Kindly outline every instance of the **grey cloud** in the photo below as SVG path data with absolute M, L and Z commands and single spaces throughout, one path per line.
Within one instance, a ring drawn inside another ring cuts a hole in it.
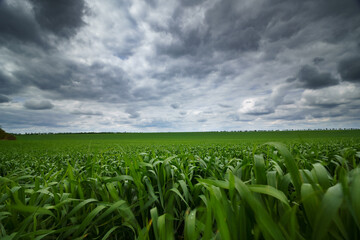
M 347 88 L 342 87 L 326 89 L 314 91 L 307 91 L 302 94 L 302 100 L 305 106 L 317 107 L 326 108 L 334 108 L 338 106 L 349 108 L 354 104 L 358 106 L 360 97 L 360 92 L 358 88 L 352 86 L 348 86 Z
M 0 71 L 0 95 L 1 93 L 6 94 L 11 94 L 15 93 L 19 91 L 21 87 L 19 83 L 14 79 L 7 75 L 1 72 L 1 68 Z
M 296 81 L 296 78 L 292 77 L 289 78 L 288 79 L 287 77 L 286 82 L 290 83 Z
M 284 106 L 281 111 L 277 111 L 273 114 L 264 117 L 267 120 L 298 121 L 306 122 L 311 119 L 331 119 L 331 124 L 338 120 L 341 121 L 353 121 L 358 114 L 360 114 L 360 110 L 359 92 L 356 88 L 349 86 L 346 87 L 342 86 L 335 88 L 327 88 L 315 90 L 308 90 L 302 93 L 302 99 L 298 103 L 295 109 L 292 106 L 291 110 Z
M 20 3 L 16 1 L 14 2 L 4 1 L 0 1 L 0 44 L 7 46 L 12 46 L 14 42 L 18 44 L 21 43 L 27 43 L 27 42 L 43 46 L 43 45 L 47 45 L 46 42 L 41 33 L 41 29 L 32 16 L 30 11 L 26 9 L 26 4 L 23 2 Z
M 278 41 L 282 39 L 287 39 L 291 37 L 297 33 L 301 30 L 301 23 L 297 21 L 297 19 L 293 17 L 287 20 L 273 19 L 272 20 L 267 26 L 266 37 L 271 41 Z
M 49 98 L 60 99 L 77 99 L 81 100 L 88 99 L 96 99 L 105 102 L 122 102 L 130 100 L 128 79 L 125 72 L 121 68 L 99 63 L 90 66 L 78 63 L 68 59 L 55 56 L 49 56 L 41 60 L 41 64 L 36 64 L 24 62 L 24 69 L 14 73 L 17 79 L 22 82 L 21 87 L 30 86 L 35 86 L 40 89 L 48 92 Z
M 35 17 L 40 26 L 45 29 L 59 36 L 68 38 L 74 35 L 79 28 L 85 24 L 82 19 L 86 11 L 86 6 L 84 0 L 78 0 L 76 1 L 70 0 L 54 1 L 42 0 L 31 0 L 34 6 Z
M 246 14 L 246 10 L 242 8 L 241 2 L 236 1 L 220 1 L 205 13 L 205 21 L 209 28 L 208 35 L 212 45 L 217 49 L 222 50 L 248 51 L 257 50 L 259 46 L 259 42 L 261 38 L 259 32 L 263 30 L 266 27 L 265 22 L 266 17 L 257 19 L 253 18 Z
M 316 32 L 307 36 L 297 36 L 289 46 L 295 47 L 298 44 L 305 44 L 316 39 L 323 39 L 324 41 L 337 42 L 346 37 L 350 34 L 352 29 L 356 28 L 356 24 L 360 19 L 358 15 L 359 6 L 355 1 L 347 0 L 343 2 L 322 0 L 315 3 L 311 1 L 300 1 L 298 2 L 281 0 L 269 2 L 257 2 L 245 3 L 241 1 L 228 0 L 230 1 L 219 1 L 212 7 L 206 10 L 205 14 L 205 18 L 201 27 L 189 29 L 184 29 L 178 24 L 184 21 L 185 14 L 186 10 L 180 9 L 174 11 L 173 20 L 164 28 L 154 24 L 154 29 L 171 34 L 174 40 L 172 44 L 168 45 L 158 44 L 158 50 L 171 56 L 176 57 L 187 55 L 210 54 L 215 50 L 226 51 L 230 50 L 235 51 L 252 51 L 258 49 L 262 38 L 272 41 L 287 40 L 296 35 L 309 26 L 309 23 L 319 22 L 325 19 L 333 25 L 327 31 L 325 36 L 321 36 Z M 341 24 L 345 22 L 349 23 L 351 18 L 352 24 Z M 329 16 L 334 17 L 329 19 Z
M 0 93 L 0 103 L 3 103 L 10 102 L 10 98 L 4 95 L 1 95 Z
M 318 89 L 331 86 L 338 85 L 339 83 L 338 79 L 334 78 L 330 73 L 321 73 L 314 67 L 307 65 L 303 65 L 305 66 L 302 66 L 298 74 L 299 80 L 303 87 L 305 88 L 314 89 Z
M 267 117 L 268 120 L 283 120 L 288 121 L 303 120 L 308 116 L 308 112 L 304 112 L 304 110 L 298 110 L 291 112 L 291 114 L 278 114 L 272 115 Z
M 69 120 L 71 121 L 66 114 L 59 112 L 58 113 L 53 111 L 50 112 L 46 111 L 18 111 L 14 109 L 13 110 L 9 110 L 1 109 L 0 120 L 2 126 L 12 129 L 17 132 L 27 132 L 22 130 L 28 128 L 36 129 L 45 128 L 52 127 L 50 128 L 69 127 Z M 35 132 L 39 132 L 39 130 L 35 130 Z
M 360 17 L 358 13 L 360 9 L 358 4 L 355 0 L 333 1 L 320 0 L 315 2 L 310 0 L 300 1 L 286 1 L 281 0 L 262 3 L 261 11 L 258 11 L 259 17 L 267 22 L 266 30 L 262 31 L 263 41 L 271 43 L 265 45 L 265 59 L 272 60 L 276 58 L 279 53 L 286 49 L 295 49 L 312 45 L 316 42 L 324 42 L 334 44 L 342 44 L 342 41 L 354 41 L 359 32 L 358 26 L 360 22 Z
M 129 118 L 135 119 L 140 117 L 140 115 L 135 108 L 130 108 L 130 107 L 126 109 L 125 112 L 129 114 Z
M 359 82 L 360 82 L 360 56 L 353 56 L 341 60 L 338 65 L 338 71 L 341 76 L 343 81 L 354 82 L 354 83 Z
M 224 108 L 231 108 L 231 105 L 223 104 L 219 103 L 221 104 L 217 104 L 221 107 Z
M 360 113 L 359 106 L 359 102 L 355 102 L 346 104 L 338 104 L 334 102 L 332 107 L 330 103 L 328 105 L 324 104 L 317 104 L 317 103 L 308 105 L 300 107 L 290 112 L 283 112 L 280 114 L 276 114 L 268 116 L 267 117 L 268 120 L 275 120 L 296 121 L 314 119 L 331 118 L 332 123 L 336 121 L 336 117 L 341 121 L 350 120 L 358 118 Z
M 272 93 L 271 94 L 269 99 L 267 99 L 267 104 L 271 110 L 271 108 L 275 108 L 280 105 L 291 103 L 291 101 L 286 101 L 285 98 L 286 96 L 293 87 L 293 85 L 289 84 L 283 84 L 285 85 L 280 85 L 274 89 Z
M 227 115 L 227 118 L 233 121 L 244 122 L 248 122 L 254 120 L 249 118 L 251 116 L 247 116 L 246 118 L 237 113 L 231 113 Z
M 295 88 L 296 84 L 292 83 L 285 82 L 285 83 L 274 88 L 270 95 L 266 97 L 261 97 L 257 99 L 253 100 L 246 100 L 242 106 L 241 111 L 246 114 L 255 116 L 268 115 L 275 113 L 277 108 L 280 106 L 294 103 L 294 99 L 287 99 L 286 97 L 290 95 L 293 97 L 295 97 L 291 91 Z
M 209 75 L 211 73 L 215 71 L 214 66 L 215 63 L 210 59 L 203 59 L 199 61 L 194 57 L 188 57 L 186 62 L 182 62 L 181 64 L 177 64 L 173 66 L 169 66 L 165 71 L 158 72 L 154 72 L 152 75 L 153 78 L 158 79 L 162 81 L 167 81 L 175 77 L 180 78 L 190 77 L 198 79 L 202 79 Z M 227 73 L 223 74 L 221 75 L 227 75 Z
M 99 111 L 85 110 L 81 110 L 77 109 L 71 112 L 71 113 L 75 115 L 81 115 L 96 116 L 102 116 L 103 114 L 103 113 Z
M 90 106 L 86 102 L 96 103 L 123 117 L 125 111 L 128 115 L 122 123 L 131 129 L 140 128 L 155 129 L 173 128 L 180 129 L 177 123 L 186 129 L 196 129 L 196 124 L 206 126 L 218 126 L 231 129 L 225 124 L 239 122 L 237 127 L 247 122 L 276 119 L 306 121 L 316 116 L 316 112 L 325 111 L 324 116 L 336 116 L 335 109 L 341 111 L 346 116 L 355 115 L 358 104 L 348 105 L 357 100 L 344 97 L 339 97 L 335 100 L 302 98 L 302 93 L 309 92 L 316 94 L 331 87 L 358 86 L 343 82 L 359 83 L 359 57 L 346 57 L 358 41 L 360 34 L 360 19 L 358 3 L 354 0 L 335 1 L 321 0 L 288 1 L 284 0 L 264 1 L 231 0 L 197 1 L 186 0 L 169 3 L 158 0 L 144 2 L 132 1 L 88 2 L 89 6 L 97 6 L 99 9 L 87 9 L 85 1 L 6 0 L 0 1 L 0 94 L 15 100 L 30 97 L 60 101 L 67 100 L 72 105 L 75 101 L 85 103 L 77 106 Z M 72 112 L 66 112 L 67 117 L 87 122 L 97 118 L 78 117 L 73 115 L 98 116 L 100 112 L 80 108 Z M 236 105 L 245 99 L 254 99 L 253 105 L 248 105 L 237 113 L 233 113 Z M 209 117 L 205 114 L 206 106 L 211 106 L 213 113 L 207 124 L 200 124 Z M 158 109 L 169 111 L 166 121 L 157 117 Z M 118 13 L 119 19 L 109 16 L 103 16 L 110 8 Z M 37 111 L 43 117 L 56 111 Z M 103 121 L 115 123 L 110 113 Z M 1 113 L 6 108 L 11 108 L 12 104 L 1 104 Z M 198 115 L 191 114 L 199 109 L 203 112 Z M 35 111 L 21 109 L 22 113 Z M 56 119 L 48 121 L 54 125 Z M 340 74 L 342 82 L 337 79 Z M 95 13 L 87 15 L 87 11 Z
M 203 119 L 199 119 L 196 121 L 202 123 L 207 121 L 207 119 L 201 118 Z
M 5 46 L 15 52 L 19 51 L 19 44 L 31 44 L 28 46 L 37 46 L 44 50 L 48 50 L 51 48 L 56 48 L 56 44 L 53 43 L 54 38 L 50 38 L 48 34 L 52 33 L 61 38 L 68 38 L 73 36 L 84 25 L 84 21 L 82 19 L 87 9 L 84 0 L 74 1 L 69 0 L 63 1 L 51 1 L 41 0 L 19 1 L 2 0 L 0 3 L 0 45 Z
M 355 111 L 348 107 L 344 105 L 345 106 L 335 108 L 321 107 L 315 107 L 311 109 L 304 109 L 300 112 L 299 113 L 307 117 L 308 118 L 313 118 L 317 119 L 322 118 L 333 118 L 333 121 L 335 121 L 335 118 L 346 119 L 352 119 L 358 117 L 360 113 L 360 112 L 357 108 Z
M 205 19 L 201 25 L 195 25 L 190 28 L 183 28 L 180 23 L 187 21 L 186 13 L 187 9 L 180 7 L 175 11 L 171 21 L 164 27 L 154 24 L 153 25 L 154 30 L 170 34 L 173 39 L 171 43 L 157 43 L 156 47 L 159 54 L 165 54 L 175 58 L 181 57 L 186 55 L 201 58 L 204 56 L 211 56 L 214 51 L 223 51 L 227 52 L 231 58 L 235 53 L 227 51 L 251 51 L 259 49 L 259 42 L 261 38 L 259 33 L 265 26 L 259 28 L 255 28 L 251 25 L 257 20 L 243 18 L 242 14 L 236 1 L 221 1 L 211 8 L 206 10 L 205 15 Z
M 173 58 L 177 58 L 188 55 L 193 56 L 197 55 L 199 50 L 201 50 L 200 46 L 203 38 L 201 35 L 203 35 L 197 28 L 185 33 L 182 33 L 183 30 L 177 29 L 180 27 L 173 26 L 168 30 L 172 32 L 174 40 L 170 43 L 156 43 L 156 50 L 159 55 L 168 55 Z M 162 31 L 168 31 L 167 29 Z
M 27 109 L 34 110 L 43 110 L 52 109 L 54 106 L 50 101 L 46 100 L 36 101 L 38 100 L 28 100 L 30 101 L 26 101 L 23 106 Z
M 275 110 L 271 108 L 258 106 L 258 107 L 255 108 L 246 112 L 246 114 L 255 116 L 268 115 L 275 112 Z
M 317 65 L 324 61 L 325 59 L 321 57 L 316 57 L 313 59 L 313 63 L 316 65 Z
M 180 4 L 185 7 L 192 7 L 200 4 L 204 2 L 205 1 L 207 0 L 180 0 Z
M 132 88 L 131 94 L 135 99 L 140 100 L 155 100 L 160 98 L 160 96 L 156 93 L 158 93 L 157 89 L 156 89 L 151 86 L 143 86 L 141 87 L 137 87 L 133 89 Z
M 327 118 L 329 117 L 334 118 L 343 116 L 343 113 L 341 112 L 327 112 L 321 111 L 317 111 L 312 113 L 308 116 L 311 116 L 313 118 Z
M 355 36 L 360 34 L 356 23 L 360 23 L 360 18 L 358 14 L 359 6 L 355 1 L 347 0 L 343 2 L 322 0 L 318 1 L 288 1 L 280 0 L 269 2 L 249 2 L 229 0 L 230 1 L 218 1 L 213 5 L 200 2 L 204 11 L 204 19 L 197 19 L 195 24 L 189 26 L 185 24 L 190 21 L 187 16 L 188 8 L 179 7 L 173 14 L 171 21 L 159 24 L 152 22 L 151 27 L 156 31 L 167 35 L 172 41 L 156 41 L 155 46 L 158 56 L 165 55 L 171 58 L 181 58 L 186 59 L 181 64 L 168 68 L 162 72 L 154 72 L 153 77 L 158 79 L 169 80 L 175 76 L 186 77 L 193 77 L 197 79 L 203 79 L 215 71 L 220 74 L 220 78 L 225 76 L 229 73 L 234 76 L 238 73 L 233 68 L 228 71 L 218 71 L 215 66 L 228 60 L 240 58 L 242 53 L 248 53 L 252 51 L 264 51 L 264 60 L 274 60 L 278 54 L 287 49 L 295 49 L 306 46 L 315 42 L 329 42 L 337 44 L 342 40 L 353 41 Z M 305 87 L 318 88 L 322 87 L 322 78 L 329 77 L 328 85 L 336 84 L 335 78 L 319 72 L 315 80 L 304 79 Z M 314 57 L 314 64 L 320 64 L 324 59 L 320 57 Z M 329 27 L 320 27 L 325 25 Z M 342 32 L 344 28 L 348 29 Z M 213 57 L 216 52 L 216 58 Z
M 174 103 L 170 105 L 173 109 L 177 109 L 181 107 L 180 106 L 178 103 Z

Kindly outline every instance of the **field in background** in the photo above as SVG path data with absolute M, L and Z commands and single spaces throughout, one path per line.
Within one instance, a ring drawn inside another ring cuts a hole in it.
M 17 135 L 18 141 L 16 142 L 35 142 L 39 141 L 43 143 L 48 141 L 53 143 L 57 141 L 65 143 L 67 142 L 85 144 L 94 143 L 95 145 L 122 144 L 182 144 L 208 144 L 223 143 L 228 144 L 251 143 L 257 144 L 272 141 L 278 141 L 286 143 L 295 142 L 302 142 L 330 140 L 351 139 L 360 139 L 360 130 L 321 130 L 317 131 L 273 131 L 267 132 L 263 131 L 253 132 L 255 131 L 243 132 L 191 132 L 169 133 L 116 133 L 110 134 L 106 133 L 86 134 L 60 134 L 38 135 Z
M 160 239 L 339 239 L 360 239 L 360 130 L 325 131 L 182 133 L 153 133 L 18 135 L 16 141 L 0 141 L 0 239 L 6 239 Z

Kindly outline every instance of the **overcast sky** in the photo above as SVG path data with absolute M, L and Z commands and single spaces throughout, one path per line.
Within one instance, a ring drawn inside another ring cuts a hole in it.
M 139 132 L 245 130 L 263 129 L 360 128 L 360 1 L 352 0 L 180 0 L 143 0 L 88 0 L 65 0 L 59 1 L 37 0 L 0 0 L 0 124 L 6 131 L 22 133 L 31 132 L 134 131 Z

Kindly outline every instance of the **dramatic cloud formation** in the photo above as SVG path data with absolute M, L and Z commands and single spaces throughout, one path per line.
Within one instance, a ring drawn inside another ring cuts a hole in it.
M 306 0 L 302 1 L 284 0 L 267 1 L 235 0 L 224 1 L 216 0 L 150 0 L 95 1 L 1 0 L 0 5 L 0 124 L 9 132 L 118 131 L 198 131 L 264 129 L 360 127 L 360 44 L 360 2 L 355 0 Z

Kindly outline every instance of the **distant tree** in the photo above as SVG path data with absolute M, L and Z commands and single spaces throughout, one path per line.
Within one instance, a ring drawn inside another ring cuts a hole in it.
M 16 137 L 14 135 L 7 133 L 1 128 L 0 129 L 0 140 L 16 140 Z

